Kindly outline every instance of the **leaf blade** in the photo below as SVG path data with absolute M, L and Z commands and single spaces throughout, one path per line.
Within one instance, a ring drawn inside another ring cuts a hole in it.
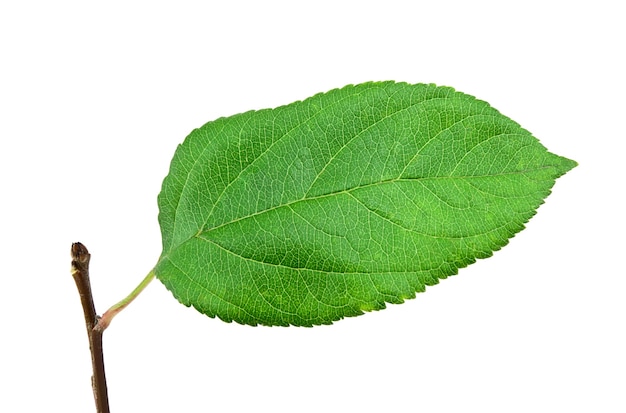
M 272 110 L 249 112 L 211 122 L 194 131 L 178 149 L 158 200 L 164 250 L 154 273 L 183 304 L 192 305 L 207 315 L 246 324 L 305 325 L 324 324 L 385 306 L 386 302 L 399 303 L 478 259 L 489 256 L 524 226 L 548 194 L 556 178 L 575 166 L 574 162 L 548 152 L 533 136 L 484 102 L 449 88 L 384 82 L 350 86 Z

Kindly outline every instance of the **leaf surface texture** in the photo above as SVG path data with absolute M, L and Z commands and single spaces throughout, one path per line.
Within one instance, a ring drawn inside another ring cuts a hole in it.
M 482 101 L 452 89 L 433 85 L 381 82 L 352 85 L 274 109 L 252 111 L 213 121 L 193 131 L 176 151 L 158 199 L 163 251 L 154 273 L 182 304 L 194 307 L 206 315 L 245 324 L 313 326 L 384 308 L 386 303 L 400 303 L 477 260 L 489 256 L 522 228 L 549 193 L 556 179 L 576 165 L 574 161 L 549 153 L 529 132 Z

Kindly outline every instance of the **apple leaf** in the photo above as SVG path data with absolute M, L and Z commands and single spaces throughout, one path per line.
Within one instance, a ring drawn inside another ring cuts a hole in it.
M 577 165 L 574 161 L 550 153 L 529 132 L 482 101 L 444 86 L 385 82 L 352 85 L 274 109 L 252 111 L 213 121 L 193 131 L 177 149 L 158 199 L 163 251 L 153 272 L 180 302 L 212 317 L 244 324 L 313 326 L 384 308 L 387 303 L 400 303 L 481 258 L 489 257 L 508 242 L 536 212 L 558 177 Z

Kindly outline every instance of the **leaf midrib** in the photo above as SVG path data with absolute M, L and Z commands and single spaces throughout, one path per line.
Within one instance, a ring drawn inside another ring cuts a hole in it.
M 243 259 L 249 260 L 269 265 L 275 265 L 281 267 L 297 270 L 305 270 L 321 272 L 331 274 L 370 274 L 365 272 L 333 272 L 314 269 L 304 267 L 300 268 L 292 267 L 255 260 L 249 257 L 242 256 L 226 248 L 212 240 L 201 237 L 204 234 L 249 218 L 267 213 L 280 208 L 289 207 L 297 203 L 310 201 L 343 194 L 348 194 L 352 191 L 377 185 L 399 182 L 409 182 L 433 180 L 448 179 L 456 180 L 488 178 L 494 178 L 499 176 L 516 175 L 522 175 L 554 167 L 550 165 L 538 168 L 487 175 L 451 176 L 431 177 L 409 178 L 396 178 L 384 181 L 358 186 L 352 188 L 320 195 L 313 197 L 300 199 L 276 206 L 244 216 L 212 228 L 203 230 L 198 232 L 184 241 L 178 244 L 175 248 L 178 248 L 195 238 L 218 246 L 222 249 Z M 419 233 L 422 235 L 442 239 L 466 239 L 483 235 L 502 229 L 506 224 L 500 226 L 483 233 L 475 234 L 471 236 L 447 237 L 435 236 L 431 234 Z M 167 254 L 162 255 L 159 261 L 167 260 L 172 261 L 169 257 L 169 253 L 174 249 L 173 247 Z M 415 270 L 405 272 L 389 271 L 389 273 L 415 273 Z M 401 227 L 405 230 L 414 232 L 416 231 Z M 422 271 L 427 272 L 434 269 L 428 269 Z M 399 225 L 398 223 L 391 221 L 395 225 Z
M 395 178 L 357 186 L 350 188 L 318 195 L 311 197 L 298 199 L 282 204 L 246 215 L 222 224 L 206 229 L 202 229 L 197 232 L 194 237 L 210 232 L 246 219 L 254 217 L 284 207 L 289 207 L 298 203 L 320 199 L 343 194 L 348 194 L 353 191 L 370 187 L 398 182 L 412 182 L 447 179 L 454 180 L 489 178 L 495 178 L 500 176 L 521 175 L 551 168 L 554 166 L 546 166 L 540 168 L 485 175 L 450 176 L 428 177 L 404 178 Z

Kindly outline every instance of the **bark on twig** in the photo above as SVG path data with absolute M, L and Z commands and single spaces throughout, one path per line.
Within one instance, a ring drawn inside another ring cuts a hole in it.
M 80 243 L 73 243 L 71 250 L 71 272 L 77 286 L 83 309 L 91 354 L 93 372 L 92 381 L 92 386 L 96 407 L 97 413 L 110 413 L 109 409 L 108 396 L 104 364 L 102 344 L 102 338 L 103 330 L 96 330 L 93 328 L 97 325 L 98 319 L 93 300 L 89 276 L 89 269 L 90 255 L 86 247 Z

